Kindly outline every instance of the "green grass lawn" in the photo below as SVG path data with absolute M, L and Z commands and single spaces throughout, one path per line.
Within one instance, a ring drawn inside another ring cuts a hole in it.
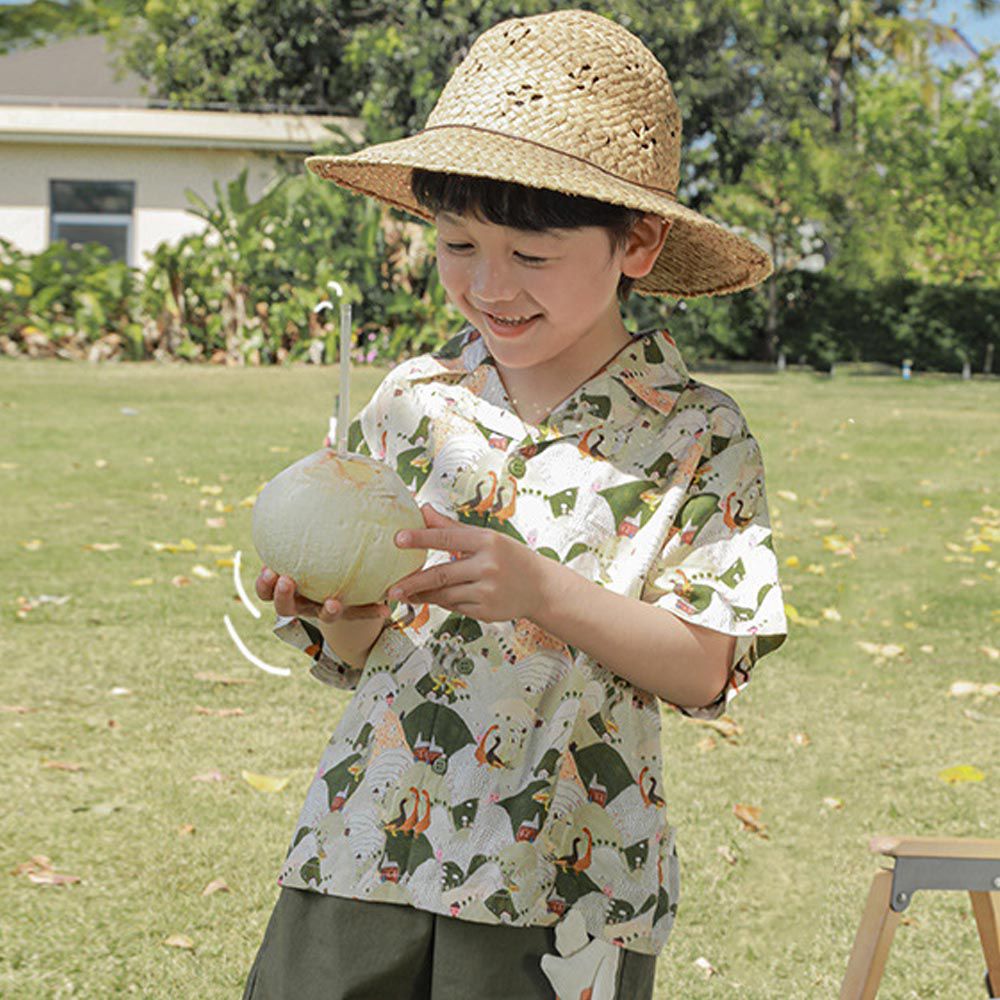
M 278 890 L 275 879 L 314 767 L 349 697 L 310 678 L 305 657 L 271 636 L 272 606 L 257 620 L 241 609 L 220 544 L 243 552 L 243 582 L 249 592 L 260 565 L 250 540 L 251 507 L 240 505 L 262 482 L 321 444 L 339 383 L 337 368 L 233 369 L 0 361 L 0 495 L 3 505 L 0 598 L 0 762 L 4 807 L 0 814 L 0 995 L 6 998 L 79 997 L 238 998 Z M 730 713 L 742 730 L 734 739 L 664 710 L 665 797 L 678 833 L 683 885 L 677 924 L 658 965 L 658 999 L 836 997 L 877 858 L 866 847 L 874 833 L 1000 837 L 1000 697 L 948 697 L 952 682 L 1000 680 L 997 541 L 1000 537 L 997 382 L 922 377 L 911 380 L 788 372 L 778 375 L 713 374 L 704 378 L 735 396 L 761 444 L 791 631 L 784 647 L 765 659 Z M 918 892 L 896 935 L 879 998 L 972 998 L 983 996 L 983 961 L 966 895 Z M 223 627 L 227 612 L 258 656 L 294 672 L 287 678 L 266 675 L 240 656 Z M 35 884 L 16 868 L 38 854 L 81 882 L 60 886 Z M 383 377 L 380 370 L 358 370 L 351 386 L 355 413 Z M 244 769 L 291 780 L 279 793 L 258 792 L 239 777 Z M 765 837 L 747 830 L 732 810 L 737 803 L 760 807 Z M 953 765 L 977 766 L 985 780 L 950 784 L 938 775 Z M 150 543 L 192 540 L 198 551 L 156 551 Z M 858 643 L 903 647 L 881 658 Z M 19 599 L 69 597 L 25 610 Z M 230 889 L 202 896 L 206 884 L 221 877 Z M 186 935 L 193 948 L 167 946 L 170 935 Z M 239 679 L 238 685 L 197 678 L 205 673 Z M 198 708 L 243 710 L 229 716 L 200 714 Z M 80 765 L 79 771 L 46 767 L 52 761 Z M 217 770 L 224 780 L 192 780 Z

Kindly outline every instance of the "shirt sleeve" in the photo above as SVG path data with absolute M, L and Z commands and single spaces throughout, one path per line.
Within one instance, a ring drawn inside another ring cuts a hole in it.
M 787 637 L 787 624 L 766 496 L 763 459 L 757 440 L 752 436 L 740 411 L 720 406 L 712 414 L 711 450 L 700 459 L 682 503 L 662 547 L 648 572 L 641 598 L 692 623 L 737 637 L 726 686 L 712 703 L 698 709 L 673 706 L 683 714 L 706 719 L 718 718 L 737 694 L 745 688 L 758 659 L 780 647 Z
M 363 670 L 349 664 L 334 653 L 314 620 L 292 616 L 276 616 L 273 632 L 279 639 L 301 650 L 312 658 L 311 674 L 320 681 L 340 689 L 353 690 L 357 685 Z M 383 379 L 368 402 L 349 425 L 347 437 L 347 451 L 383 460 L 386 449 L 378 439 L 378 426 L 384 426 L 386 410 L 404 374 L 401 365 L 396 365 Z M 336 435 L 336 419 L 331 417 L 329 431 L 323 442 L 323 447 L 335 447 Z

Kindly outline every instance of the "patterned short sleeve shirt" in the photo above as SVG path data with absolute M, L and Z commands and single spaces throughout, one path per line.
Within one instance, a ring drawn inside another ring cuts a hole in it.
M 576 908 L 591 935 L 641 953 L 659 954 L 673 925 L 679 890 L 677 858 L 662 785 L 661 724 L 658 700 L 528 619 L 484 623 L 437 606 L 399 605 L 359 671 L 337 658 L 311 620 L 278 617 L 275 634 L 311 655 L 316 678 L 354 692 L 317 768 L 279 879 L 281 885 L 366 900 L 390 902 L 487 924 L 548 926 Z M 737 637 L 729 681 L 715 703 L 682 713 L 714 719 L 748 682 L 757 660 L 783 643 L 787 628 L 768 511 L 761 452 L 733 398 L 692 378 L 667 331 L 642 332 L 536 426 L 519 418 L 483 340 L 468 326 L 434 353 L 412 358 L 393 367 L 349 429 L 348 449 L 390 464 L 416 498 L 463 523 L 499 531 L 621 594 L 656 605 L 688 621 Z M 449 553 L 432 549 L 424 567 L 449 560 Z

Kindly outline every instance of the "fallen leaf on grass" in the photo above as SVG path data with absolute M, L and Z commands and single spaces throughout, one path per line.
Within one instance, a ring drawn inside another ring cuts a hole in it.
M 14 875 L 25 875 L 34 883 L 40 885 L 66 885 L 81 882 L 80 876 L 54 872 L 51 861 L 47 856 L 37 854 L 10 871 Z
M 200 715 L 221 717 L 244 716 L 246 712 L 241 708 L 212 708 L 196 705 L 194 711 Z
M 793 502 L 797 502 L 798 498 L 797 494 L 792 491 L 786 490 L 778 490 L 776 495 L 781 498 Z
M 190 538 L 184 538 L 178 543 L 164 543 L 152 541 L 148 544 L 157 552 L 165 551 L 173 553 L 180 552 L 196 552 L 199 548 Z
M 209 672 L 199 672 L 194 675 L 196 679 L 207 682 L 217 683 L 225 685 L 230 685 L 249 684 L 253 682 L 251 678 L 236 677 Z
M 233 546 L 230 544 L 206 544 L 201 547 L 203 551 L 215 554 L 225 554 L 233 551 Z
M 193 575 L 203 579 L 208 579 L 217 577 L 218 574 L 201 564 L 195 564 L 191 571 Z
M 727 715 L 723 715 L 715 719 L 691 719 L 695 724 L 707 727 L 712 729 L 727 739 L 733 739 L 743 732 L 742 727 L 733 719 Z
M 250 786 L 259 791 L 273 793 L 280 791 L 289 783 L 289 778 L 278 778 L 252 772 L 245 770 L 241 770 L 241 776 Z
M 193 824 L 187 823 L 179 826 L 178 829 L 178 836 L 189 836 L 195 834 L 196 828 Z
M 224 775 L 216 769 L 193 776 L 191 780 L 201 782 L 224 781 L 225 779 Z
M 699 957 L 694 962 L 695 966 L 702 970 L 708 979 L 713 975 L 718 974 L 717 970 L 706 957 Z
M 163 941 L 163 945 L 183 949 L 194 949 L 194 944 L 191 938 L 182 934 L 172 934 Z
M 968 782 L 978 782 L 984 780 L 985 776 L 984 772 L 972 765 L 957 765 L 952 767 L 944 769 L 938 773 L 938 777 L 950 784 Z
M 737 864 L 738 859 L 737 857 L 728 846 L 717 846 L 717 852 L 728 864 L 733 865 Z
M 218 495 L 222 493 L 223 487 L 220 485 L 206 485 L 208 484 L 200 486 L 200 492 L 212 495 Z
M 216 518 L 207 518 L 205 522 L 207 527 L 217 529 L 224 528 L 226 525 L 226 521 L 225 517 L 218 517 Z
M 893 644 L 880 644 L 859 640 L 855 642 L 862 650 L 877 657 L 876 664 L 881 659 L 893 658 L 905 652 L 905 647 Z
M 177 587 L 187 586 L 191 584 L 192 581 L 187 577 L 182 575 L 176 575 L 171 580 L 171 584 Z
M 811 742 L 810 737 L 804 732 L 789 733 L 789 740 L 793 745 L 803 747 L 809 746 Z
M 767 840 L 766 825 L 760 821 L 761 809 L 760 807 L 740 803 L 735 805 L 733 809 L 734 814 L 739 818 L 744 825 L 745 829 Z
M 227 892 L 232 891 L 223 878 L 216 878 L 208 883 L 202 891 L 201 896 L 207 896 L 220 891 Z
M 965 681 L 954 681 L 948 691 L 948 696 L 953 697 L 960 697 L 972 695 L 977 695 L 987 697 L 993 697 L 1000 694 L 1000 684 L 992 683 L 984 683 Z
M 834 534 L 823 536 L 822 540 L 824 549 L 831 551 L 836 555 L 846 555 L 855 558 L 854 543 L 840 535 Z
M 120 543 L 106 543 L 96 542 L 82 546 L 83 550 L 89 551 L 106 552 L 113 551 L 121 548 Z
M 822 802 L 823 806 L 830 809 L 837 810 L 843 809 L 843 802 L 837 798 L 831 797 L 823 797 Z
M 131 690 L 125 687 L 117 686 L 110 689 L 109 694 L 113 696 L 128 696 L 132 694 Z
M 53 769 L 71 772 L 77 772 L 83 770 L 84 766 L 79 763 L 55 760 L 43 760 L 40 765 L 44 768 Z
M 42 540 L 36 539 L 32 539 L 27 541 L 19 541 L 19 544 L 28 551 L 38 551 L 43 545 Z
M 983 652 L 992 660 L 1000 659 L 1000 650 L 990 646 L 983 645 L 978 648 Z
M 95 467 L 102 469 L 108 467 L 109 463 L 106 459 L 101 458 L 96 460 L 95 461 Z
M 707 735 L 696 743 L 698 749 L 702 752 L 708 752 L 716 748 L 716 740 L 711 735 Z
M 18 607 L 15 613 L 18 618 L 26 618 L 28 613 L 43 604 L 51 603 L 52 604 L 61 605 L 65 603 L 70 599 L 70 595 L 53 595 L 43 594 L 36 597 L 26 597 L 20 594 L 17 598 Z
M 37 711 L 37 709 L 21 705 L 0 705 L 0 711 L 17 714 L 29 714 Z
M 137 578 L 130 581 L 131 586 L 149 586 L 154 583 L 154 579 L 150 577 L 145 577 L 141 578 Z

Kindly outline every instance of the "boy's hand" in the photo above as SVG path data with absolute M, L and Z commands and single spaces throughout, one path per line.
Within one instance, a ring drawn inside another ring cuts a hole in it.
M 420 506 L 427 529 L 406 532 L 410 538 L 401 544 L 398 533 L 395 541 L 399 548 L 414 547 L 450 551 L 453 561 L 421 570 L 404 578 L 389 588 L 388 598 L 414 604 L 431 603 L 484 622 L 492 622 L 529 617 L 537 607 L 541 557 L 525 544 L 491 529 L 467 525 L 440 514 L 428 503 Z
M 388 617 L 391 611 L 387 603 L 379 603 L 346 606 L 336 599 L 329 596 L 322 605 L 299 594 L 294 578 L 288 576 L 279 576 L 265 565 L 255 582 L 256 593 L 260 599 L 274 602 L 276 612 L 283 616 L 305 617 L 329 623 L 342 619 L 349 620 L 368 618 Z

